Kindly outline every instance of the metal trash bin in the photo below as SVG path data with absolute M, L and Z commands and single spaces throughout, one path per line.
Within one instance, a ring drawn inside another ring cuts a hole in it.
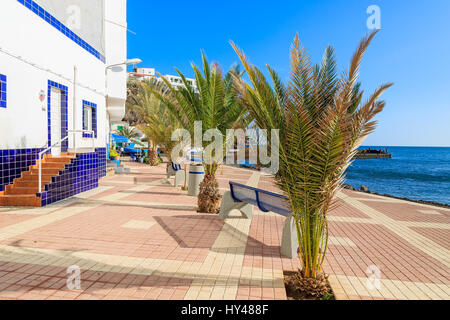
M 188 187 L 188 195 L 193 196 L 198 196 L 198 195 L 200 191 L 200 183 L 203 181 L 204 177 L 204 169 L 202 164 L 190 164 L 189 168 Z

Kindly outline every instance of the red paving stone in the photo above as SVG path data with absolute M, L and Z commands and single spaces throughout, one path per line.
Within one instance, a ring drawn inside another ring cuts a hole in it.
M 74 290 L 67 289 L 67 273 L 65 268 L 55 267 L 46 267 L 37 265 L 15 264 L 13 269 L 11 264 L 0 264 L 0 299 L 12 298 L 19 299 L 51 299 L 86 299 L 90 298 L 99 299 L 152 299 L 171 298 L 175 295 L 180 299 L 185 295 L 192 281 L 188 279 L 182 279 L 174 277 L 165 277 L 150 275 L 141 275 L 111 272 L 102 272 L 86 270 L 81 270 L 80 281 L 81 288 Z M 10 270 L 19 268 L 15 271 Z
M 360 201 L 362 202 L 370 207 L 382 212 L 387 216 L 395 220 L 402 221 L 427 222 L 441 223 L 450 224 L 450 212 L 442 211 L 433 208 L 421 206 L 406 202 L 396 203 L 391 202 L 369 201 Z M 436 211 L 440 213 L 440 215 L 430 214 L 425 214 L 420 212 L 419 210 L 432 210 Z
M 413 230 L 430 239 L 449 250 L 450 250 L 450 231 L 449 229 L 427 228 L 413 227 L 409 227 Z
M 343 217 L 365 218 L 371 218 L 366 214 L 364 213 L 345 202 L 340 199 L 338 199 L 332 204 L 331 209 L 328 213 L 328 216 Z
M 215 216 L 205 215 L 192 215 L 191 211 L 176 211 L 176 215 L 171 215 L 175 212 L 164 209 L 151 209 L 144 207 L 103 205 L 79 214 L 20 235 L 1 242 L 2 244 L 37 248 L 78 251 L 129 256 L 175 260 L 200 261 L 206 257 L 208 250 L 214 242 L 224 223 Z M 122 226 L 131 220 L 155 222 L 153 226 L 146 230 L 134 229 L 133 230 Z
M 36 217 L 35 215 L 19 214 L 2 214 L 0 211 L 0 228 L 6 227 L 12 225 L 31 219 Z
M 181 189 L 176 189 L 172 187 L 160 188 L 162 187 L 150 187 L 149 189 L 135 193 L 127 197 L 123 198 L 124 201 L 128 201 L 151 202 L 169 204 L 173 203 L 174 204 L 196 206 L 197 204 L 197 197 L 189 196 L 184 193 Z M 126 190 L 122 192 L 126 194 Z
M 124 192 L 122 191 L 128 190 L 133 188 L 133 186 L 125 186 L 122 185 L 118 186 L 114 186 L 104 191 L 90 197 L 90 199 L 99 199 L 104 197 L 107 196 L 115 194 L 119 192 Z
M 22 248 L 25 259 L 34 254 L 33 248 L 62 250 L 68 252 L 98 253 L 116 257 L 160 259 L 160 261 L 187 262 L 202 265 L 210 253 L 218 253 L 211 249 L 225 224 L 215 215 L 200 214 L 193 210 L 180 210 L 170 206 L 174 204 L 196 206 L 196 198 L 187 196 L 185 192 L 159 181 L 165 177 L 165 166 L 151 167 L 134 163 L 125 163 L 133 172 L 103 179 L 100 186 L 110 187 L 102 192 L 91 195 L 87 201 L 81 200 L 42 216 L 62 213 L 76 207 L 86 205 L 86 209 L 74 215 L 52 221 L 41 227 L 32 228 L 22 233 L 4 237 L 0 244 Z M 334 277 L 353 277 L 365 282 L 367 266 L 375 265 L 380 268 L 383 280 L 394 280 L 406 283 L 422 283 L 441 298 L 446 296 L 450 279 L 449 269 L 444 261 L 438 260 L 412 244 L 390 229 L 373 221 L 370 216 L 344 200 L 339 200 L 328 214 L 334 218 L 329 221 L 330 238 L 345 239 L 351 244 L 330 243 L 324 265 L 324 271 Z M 156 275 L 144 275 L 131 272 L 108 272 L 92 270 L 81 270 L 82 290 L 68 290 L 66 281 L 68 276 L 66 268 L 43 264 L 22 263 L 3 261 L 0 254 L 0 299 L 182 299 L 189 295 L 189 290 L 199 286 L 194 284 L 192 275 L 177 277 L 175 272 L 166 272 Z M 288 259 L 280 254 L 281 234 L 285 217 L 256 213 L 251 221 L 241 267 L 247 270 L 297 271 L 300 266 L 300 259 Z M 371 201 L 372 197 L 363 193 L 343 190 L 345 196 L 366 200 L 358 200 L 394 220 L 401 226 L 404 221 L 434 223 L 432 227 L 408 225 L 409 230 L 427 238 L 444 248 L 449 249 L 449 230 L 438 225 L 448 226 L 450 214 L 448 210 L 417 205 L 409 202 L 395 202 L 378 197 L 376 201 Z M 251 285 L 239 278 L 234 297 L 238 299 L 286 299 L 286 293 L 283 287 L 269 287 L 262 284 Z M 253 172 L 227 167 L 218 170 L 218 179 L 222 194 L 227 189 L 229 180 L 244 183 L 252 176 Z M 0 213 L 0 228 L 9 227 L 40 215 L 26 215 L 19 210 L 13 214 Z M 384 299 L 383 296 L 366 294 L 345 288 L 337 288 L 339 299 Z M 261 175 L 258 187 L 280 193 L 271 177 Z M 112 195 L 121 199 L 108 203 L 101 199 Z M 435 210 L 439 215 L 422 213 L 418 210 Z M 361 218 L 358 222 L 349 222 L 345 219 Z M 134 229 L 123 226 L 134 221 Z M 121 204 L 120 201 L 133 201 L 137 204 Z M 165 208 L 155 207 L 152 203 L 169 206 Z M 141 189 L 147 183 L 157 184 Z
M 355 197 L 359 198 L 372 199 L 375 197 L 371 195 L 364 192 L 350 190 L 348 189 L 342 189 L 341 192 L 346 195 L 349 196 Z
M 381 270 L 385 279 L 409 281 L 431 282 L 449 284 L 450 282 L 450 276 L 448 268 L 440 262 L 433 258 L 425 254 L 382 225 L 366 224 L 357 224 L 337 222 L 330 222 L 330 236 L 349 237 L 358 247 L 342 246 L 330 246 L 329 252 L 341 262 L 340 265 L 344 270 L 344 275 L 347 270 L 357 276 L 364 277 L 367 269 L 370 265 L 377 265 Z M 332 262 L 329 263 L 334 266 Z

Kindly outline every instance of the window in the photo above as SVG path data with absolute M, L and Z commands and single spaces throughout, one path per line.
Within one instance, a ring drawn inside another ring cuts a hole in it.
M 83 100 L 83 130 L 90 131 L 94 131 L 94 136 L 96 139 L 97 135 L 97 121 L 96 112 L 97 104 L 93 103 Z M 83 137 L 88 138 L 93 138 L 92 133 L 83 133 Z
M 92 129 L 92 108 L 86 105 L 84 107 L 83 113 L 84 117 L 83 122 L 83 130 L 87 130 L 91 131 Z
M 7 92 L 6 94 L 7 88 L 7 83 L 6 85 L 7 80 L 6 76 L 1 74 L 0 75 L 0 107 L 2 108 L 6 108 L 7 106 Z

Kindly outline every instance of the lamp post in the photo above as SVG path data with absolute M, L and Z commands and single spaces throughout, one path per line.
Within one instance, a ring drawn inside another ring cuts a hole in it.
M 132 59 L 128 59 L 124 62 L 110 65 L 105 68 L 105 99 L 109 98 L 108 97 L 108 91 L 107 93 L 108 88 L 107 84 L 108 84 L 107 78 L 108 74 L 108 70 L 114 67 L 123 65 L 127 66 L 130 65 L 134 65 L 138 64 L 142 62 L 142 60 L 138 58 L 134 58 Z M 112 142 L 112 127 L 110 118 L 110 116 L 108 120 L 109 122 L 109 133 L 108 137 L 109 141 L 108 145 L 110 146 Z M 108 147 L 107 154 L 109 153 L 109 149 Z
M 110 65 L 106 67 L 106 71 L 107 70 L 115 66 L 126 65 L 134 65 L 138 64 L 142 62 L 142 60 L 138 58 L 134 58 L 132 59 L 128 59 L 125 61 L 121 63 Z

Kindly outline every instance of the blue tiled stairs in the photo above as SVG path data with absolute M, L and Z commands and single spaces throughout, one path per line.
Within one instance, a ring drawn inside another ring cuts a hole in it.
M 36 165 L 30 166 L 28 171 L 22 173 L 21 177 L 14 179 L 13 184 L 6 186 L 4 192 L 0 192 L 0 206 L 20 206 L 41 207 L 41 198 L 38 194 L 39 190 L 39 161 Z M 44 155 L 42 162 L 42 190 L 45 190 L 45 186 L 51 183 L 53 178 L 59 175 L 64 171 L 66 164 L 70 164 L 75 155 L 70 153 L 62 153 L 60 157 L 54 157 L 51 155 Z

